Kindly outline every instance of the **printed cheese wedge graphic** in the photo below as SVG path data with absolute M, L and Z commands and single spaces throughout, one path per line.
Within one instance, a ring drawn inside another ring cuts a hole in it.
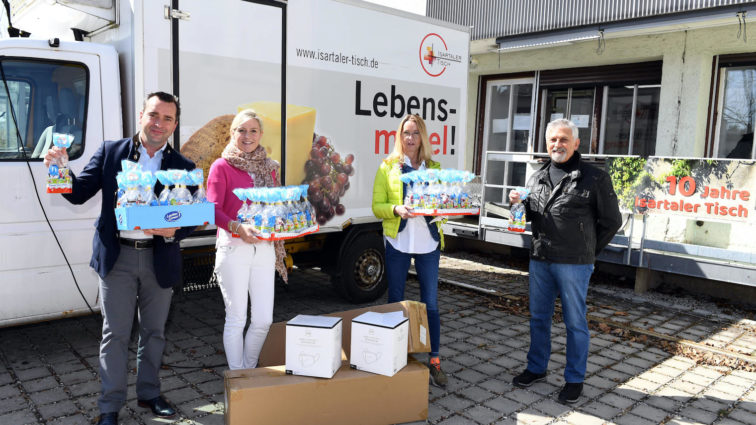
M 311 150 L 316 116 L 316 109 L 308 107 L 288 104 L 286 110 L 287 132 L 286 161 L 286 168 L 285 184 L 290 185 L 299 185 L 305 177 L 304 165 L 308 158 Z M 263 137 L 261 143 L 265 148 L 269 156 L 277 161 L 281 162 L 281 102 L 259 101 L 239 106 L 238 111 L 249 108 L 254 109 L 263 119 Z

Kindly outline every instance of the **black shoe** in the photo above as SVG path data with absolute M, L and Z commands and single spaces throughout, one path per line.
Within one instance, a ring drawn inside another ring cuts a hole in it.
M 150 400 L 138 400 L 138 406 L 144 408 L 150 408 L 155 416 L 163 418 L 169 418 L 175 416 L 176 412 L 174 408 L 161 396 L 155 398 Z
M 513 378 L 512 383 L 514 385 L 521 388 L 526 388 L 532 385 L 533 383 L 543 381 L 547 374 L 546 372 L 539 374 L 532 373 L 527 369 L 519 375 Z
M 116 412 L 109 412 L 107 413 L 102 413 L 99 417 L 97 424 L 98 425 L 117 425 L 118 423 L 118 413 Z
M 573 403 L 577 402 L 582 392 L 583 387 L 583 383 L 566 383 L 560 392 L 558 396 L 558 400 L 563 403 Z

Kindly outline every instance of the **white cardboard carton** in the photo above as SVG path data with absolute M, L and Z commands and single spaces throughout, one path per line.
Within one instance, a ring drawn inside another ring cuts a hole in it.
M 342 319 L 337 317 L 299 315 L 286 323 L 285 366 L 286 374 L 326 378 L 331 378 L 341 366 L 342 356 L 341 342 L 342 338 Z
M 391 377 L 407 365 L 409 319 L 405 318 L 402 312 L 379 313 L 375 312 L 367 312 L 352 319 L 350 357 L 350 366 L 354 369 L 375 373 Z

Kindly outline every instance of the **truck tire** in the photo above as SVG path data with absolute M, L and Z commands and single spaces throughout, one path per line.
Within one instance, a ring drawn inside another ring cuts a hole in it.
M 384 294 L 388 285 L 385 273 L 385 260 L 383 239 L 379 233 L 371 232 L 365 232 L 354 238 L 342 250 L 342 257 L 338 262 L 338 273 L 334 280 L 334 285 L 345 298 L 354 303 L 363 303 L 373 301 Z

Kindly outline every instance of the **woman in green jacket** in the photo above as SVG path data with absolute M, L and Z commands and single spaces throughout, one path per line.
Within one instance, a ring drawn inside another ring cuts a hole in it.
M 382 163 L 377 172 L 374 182 L 372 208 L 376 217 L 382 220 L 386 254 L 386 270 L 388 282 L 388 303 L 404 301 L 405 282 L 411 261 L 414 257 L 417 276 L 420 283 L 421 299 L 426 305 L 428 317 L 431 347 L 429 362 L 430 373 L 434 383 L 444 388 L 448 380 L 441 368 L 439 354 L 440 340 L 440 317 L 437 299 L 438 277 L 440 250 L 443 246 L 443 238 L 440 221 L 431 222 L 432 217 L 416 216 L 411 207 L 404 205 L 404 196 L 408 188 L 400 179 L 401 174 L 416 170 L 421 170 L 429 168 L 440 169 L 440 164 L 431 159 L 431 150 L 425 123 L 419 115 L 406 115 L 401 121 L 395 136 L 394 150 Z

